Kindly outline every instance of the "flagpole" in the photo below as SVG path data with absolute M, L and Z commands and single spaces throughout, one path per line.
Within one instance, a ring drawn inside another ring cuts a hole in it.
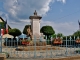
M 8 35 L 8 28 L 7 19 L 6 22 L 6 32 Z

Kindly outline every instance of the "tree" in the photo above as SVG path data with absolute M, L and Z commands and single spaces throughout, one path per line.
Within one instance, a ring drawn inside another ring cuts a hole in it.
M 23 34 L 27 34 L 26 35 L 28 34 L 27 30 L 30 26 L 31 29 L 31 25 L 26 25 L 23 30 Z
M 10 29 L 9 32 L 9 34 L 14 36 L 14 38 L 17 36 L 21 35 L 21 31 L 19 29 L 15 28 L 14 29 Z
M 52 34 L 52 37 L 55 38 L 56 38 L 56 34 Z
M 72 35 L 76 36 L 79 36 L 80 38 L 80 30 L 79 30 L 73 33 L 75 34 Z
M 1 24 L 0 28 L 5 29 L 5 23 L 4 22 L 0 22 L 0 26 Z
M 52 36 L 55 32 L 52 27 L 53 26 L 43 26 L 40 31 L 42 33 L 46 36 L 47 36 L 48 40 L 51 36 L 51 34 Z
M 64 35 L 62 33 L 58 33 L 57 36 L 58 37 L 62 37 Z
M 5 22 L 0 22 L 0 29 L 4 29 L 4 34 L 6 34 Z

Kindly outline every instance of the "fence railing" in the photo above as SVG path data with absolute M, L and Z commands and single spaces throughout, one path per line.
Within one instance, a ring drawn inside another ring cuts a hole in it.
M 0 40 L 0 41 L 2 45 L 1 44 L 2 50 L 2 52 L 7 52 L 9 55 L 9 57 L 20 58 L 47 58 L 60 57 L 69 56 L 76 55 L 80 53 L 80 48 L 79 50 L 80 44 L 79 43 L 79 39 L 80 38 L 75 38 L 75 35 L 72 39 L 72 37 L 67 38 L 69 37 L 62 38 L 61 36 L 61 38 L 57 37 L 58 38 L 52 38 L 52 36 L 50 40 L 42 39 L 40 36 L 40 39 L 37 39 L 35 36 L 33 40 L 26 39 L 22 40 L 18 38 L 15 39 L 11 38 L 12 39 L 7 38 Z M 77 40 L 78 39 L 78 42 L 76 42 Z

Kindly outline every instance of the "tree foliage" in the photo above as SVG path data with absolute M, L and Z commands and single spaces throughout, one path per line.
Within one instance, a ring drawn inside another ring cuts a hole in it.
M 0 22 L 0 29 L 4 29 L 4 34 L 6 34 L 5 22 Z
M 57 38 L 55 37 L 58 35 L 54 34 L 52 36 L 53 38 Z
M 0 28 L 5 29 L 5 22 L 0 22 Z
M 79 30 L 73 33 L 75 34 L 72 35 L 76 36 L 79 36 L 80 38 L 80 30 Z
M 26 34 L 27 35 L 28 31 L 27 33 L 27 29 L 30 27 L 31 29 L 31 25 L 25 25 L 24 29 L 23 30 L 23 34 Z
M 48 39 L 49 37 L 49 36 L 53 35 L 55 32 L 52 27 L 53 26 L 43 26 L 40 31 L 42 33 L 47 36 Z
M 58 37 L 62 37 L 64 35 L 62 33 L 58 33 L 57 36 Z
M 21 31 L 19 29 L 15 28 L 14 29 L 10 29 L 9 32 L 9 34 L 14 36 L 14 38 L 17 36 L 21 35 Z

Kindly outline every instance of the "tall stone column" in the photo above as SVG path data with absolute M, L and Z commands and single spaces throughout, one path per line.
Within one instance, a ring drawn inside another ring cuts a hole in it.
M 40 20 L 42 17 L 37 15 L 37 13 L 35 9 L 34 15 L 29 17 L 29 18 L 31 21 L 31 25 L 32 35 L 37 37 L 40 36 Z

